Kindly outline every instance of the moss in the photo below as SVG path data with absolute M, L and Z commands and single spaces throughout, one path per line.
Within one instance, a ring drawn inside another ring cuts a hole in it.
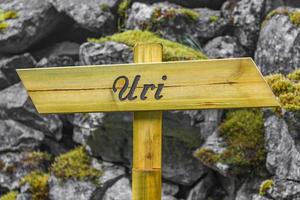
M 271 179 L 267 180 L 265 180 L 260 186 L 259 190 L 259 194 L 260 196 L 264 196 L 266 195 L 266 191 L 272 188 L 274 183 L 273 184 L 273 180 Z
M 110 8 L 108 4 L 102 3 L 104 4 L 100 4 L 100 9 L 105 12 L 111 11 L 110 10 Z
M 274 93 L 279 99 L 280 102 L 283 107 L 284 108 L 288 110 L 299 110 L 300 108 L 300 80 L 299 82 L 300 76 L 300 70 L 297 70 L 285 76 L 281 74 L 275 74 L 267 76 L 266 79 L 268 83 L 272 89 Z
M 170 41 L 159 37 L 155 34 L 151 32 L 145 31 L 133 30 L 135 31 L 127 31 L 122 33 L 118 33 L 114 35 L 98 39 L 89 39 L 90 42 L 98 42 L 113 41 L 123 43 L 131 47 L 132 47 L 137 43 L 161 43 L 164 48 L 163 61 L 181 60 L 204 59 L 208 58 L 200 52 L 175 42 Z
M 213 150 L 205 148 L 201 148 L 197 150 L 194 154 L 194 156 L 198 158 L 202 162 L 207 165 L 211 165 L 215 164 L 218 160 L 219 158 L 218 154 L 216 154 Z
M 288 78 L 293 81 L 300 81 L 300 69 L 298 69 L 288 75 Z
M 14 11 L 6 11 L 0 10 L 0 31 L 2 31 L 8 28 L 9 26 L 9 25 L 6 21 L 6 20 L 13 19 L 17 18 L 17 13 Z
M 19 192 L 12 191 L 4 195 L 0 198 L 0 200 L 16 200 L 18 193 Z
M 9 24 L 5 22 L 0 22 L 0 31 L 2 31 L 6 29 L 8 26 L 9 28 Z
M 43 162 L 50 162 L 52 160 L 52 156 L 49 154 L 45 152 L 35 151 L 33 152 L 31 152 L 27 153 L 23 160 L 23 164 L 29 165 L 31 166 L 35 166 Z
M 49 191 L 48 184 L 49 175 L 45 173 L 38 171 L 34 171 L 25 176 L 21 179 L 20 185 L 24 185 L 27 183 L 28 183 L 30 187 L 30 191 L 32 194 L 32 200 L 41 200 L 48 199 L 48 195 Z
M 228 145 L 227 149 L 224 151 L 220 157 L 220 161 L 226 164 L 233 165 L 238 167 L 245 168 L 257 169 L 264 165 L 265 158 L 264 141 L 263 114 L 259 109 L 244 109 L 242 110 L 232 111 L 227 114 L 225 121 L 221 124 L 220 129 L 220 134 L 226 141 Z
M 283 8 L 284 9 L 277 9 L 272 11 L 267 15 L 265 19 L 262 23 L 261 27 L 263 28 L 271 18 L 277 15 L 284 15 L 288 16 L 289 15 L 289 11 L 287 9 Z
M 159 24 L 164 22 L 165 21 L 174 20 L 176 16 L 181 16 L 191 21 L 197 21 L 200 16 L 200 14 L 190 9 L 184 8 L 174 8 L 164 9 L 157 7 L 159 8 L 155 8 L 151 17 L 151 24 L 149 24 L 150 28 L 156 25 L 158 26 Z
M 289 18 L 292 23 L 297 26 L 300 27 L 300 12 L 299 11 L 296 11 L 289 13 Z
M 182 8 L 181 9 L 177 9 L 175 12 L 188 18 L 193 21 L 197 21 L 200 15 L 200 14 L 190 9 Z
M 122 0 L 118 7 L 118 12 L 119 16 L 124 17 L 126 17 L 128 8 L 129 8 L 131 1 L 129 0 Z
M 290 22 L 296 26 L 300 27 L 300 12 L 298 11 L 293 11 L 291 12 L 287 9 L 283 8 L 281 9 L 274 10 L 269 13 L 265 19 L 262 24 L 262 27 L 264 27 L 269 20 L 276 15 L 285 15 L 289 17 Z
M 219 17 L 217 16 L 210 16 L 209 20 L 210 18 L 210 22 L 214 22 L 218 21 Z
M 240 175 L 247 171 L 251 171 L 257 175 L 261 175 L 264 169 L 265 163 L 264 136 L 263 120 L 263 116 L 262 112 L 258 109 L 242 109 L 240 110 L 235 110 L 228 112 L 223 122 L 220 126 L 219 131 L 220 136 L 222 136 L 227 144 L 227 148 L 221 153 L 216 153 L 209 149 L 201 148 L 195 152 L 195 156 L 201 160 L 204 164 L 208 165 L 212 165 L 218 162 L 229 165 L 231 170 L 230 173 L 233 175 Z
M 102 172 L 91 167 L 91 159 L 87 154 L 83 147 L 79 147 L 58 157 L 57 157 L 51 167 L 51 172 L 57 177 L 63 179 L 71 179 L 69 178 L 80 180 L 91 179 L 95 181 L 102 175 Z

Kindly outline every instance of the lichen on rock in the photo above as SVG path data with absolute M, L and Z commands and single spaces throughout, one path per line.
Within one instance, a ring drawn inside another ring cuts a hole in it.
M 90 42 L 100 43 L 108 41 L 113 41 L 126 44 L 127 45 L 131 47 L 132 47 L 137 43 L 141 43 L 145 42 L 150 43 L 161 43 L 164 48 L 163 61 L 180 60 L 205 59 L 206 59 L 206 56 L 200 52 L 188 47 L 178 43 L 174 42 L 161 38 L 155 34 L 147 31 L 131 30 L 133 31 L 127 31 L 122 33 L 118 33 L 111 36 L 104 37 L 99 39 L 89 39 L 89 43 Z
M 0 196 L 0 200 L 16 200 L 18 193 L 19 192 L 12 191 L 6 194 L 1 197 Z
M 48 185 L 49 174 L 39 171 L 32 171 L 21 179 L 21 183 L 19 184 L 23 185 L 28 184 L 29 186 L 29 190 L 32 194 L 32 200 L 43 200 L 48 198 L 48 194 L 49 190 Z
M 91 159 L 88 155 L 83 147 L 79 147 L 75 149 L 59 156 L 59 157 L 55 158 L 55 160 L 51 167 L 51 171 L 55 176 L 64 180 L 68 179 L 83 180 L 89 179 L 92 180 L 97 181 L 97 180 L 102 174 L 102 172 L 98 170 L 91 167 Z

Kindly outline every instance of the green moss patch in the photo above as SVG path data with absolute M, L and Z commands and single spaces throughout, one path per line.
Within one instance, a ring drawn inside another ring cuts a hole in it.
M 218 21 L 219 17 L 217 16 L 210 16 L 210 18 L 209 18 L 211 22 L 215 22 Z
M 110 10 L 109 5 L 104 3 L 102 4 L 100 4 L 100 9 L 105 12 L 111 11 Z
M 285 76 L 281 74 L 275 74 L 267 76 L 266 79 L 268 83 L 272 89 L 275 95 L 278 97 L 281 104 L 286 110 L 291 110 L 291 111 L 300 109 L 300 70 L 297 70 Z
M 267 180 L 265 180 L 260 186 L 259 190 L 259 194 L 260 196 L 264 196 L 266 195 L 266 191 L 272 188 L 274 183 L 273 184 L 273 180 L 271 179 Z
M 274 10 L 269 13 L 265 19 L 262 24 L 262 27 L 264 27 L 269 20 L 273 17 L 277 15 L 284 15 L 288 16 L 290 21 L 291 21 L 291 23 L 298 27 L 300 27 L 300 11 L 292 11 L 292 12 L 287 9 L 283 8 L 281 9 Z
M 4 11 L 0 9 L 0 31 L 2 31 L 8 28 L 9 27 L 9 23 L 7 22 L 6 21 L 6 20 L 13 19 L 17 18 L 17 13 L 14 11 Z
M 38 171 L 34 171 L 30 173 L 22 178 L 20 184 L 22 185 L 26 185 L 24 184 L 28 183 L 30 187 L 30 191 L 32 194 L 32 200 L 41 200 L 48 199 L 49 190 L 48 185 L 48 183 L 49 175 L 45 173 Z
M 102 172 L 91 167 L 91 159 L 87 154 L 83 147 L 79 147 L 58 157 L 57 157 L 51 167 L 51 172 L 57 177 L 63 179 L 70 179 L 82 180 L 89 179 L 96 181 L 102 174 Z
M 175 42 L 174 42 L 161 38 L 155 34 L 151 32 L 145 31 L 134 30 L 132 31 L 127 31 L 122 33 L 118 33 L 114 35 L 97 39 L 89 39 L 90 42 L 94 42 L 99 43 L 109 41 L 113 41 L 126 44 L 127 45 L 133 48 L 136 43 L 160 43 L 162 44 L 164 48 L 164 52 L 163 59 L 165 61 L 188 60 L 199 59 L 206 59 L 207 57 L 203 54 L 200 52 L 188 47 Z
M 16 200 L 18 193 L 14 191 L 12 191 L 4 195 L 0 198 L 0 200 Z
M 200 148 L 195 154 L 204 164 L 208 164 L 210 165 L 219 162 L 231 166 L 231 173 L 234 175 L 238 175 L 243 174 L 246 170 L 250 170 L 259 173 L 263 167 L 265 162 L 264 137 L 263 118 L 262 112 L 258 109 L 244 109 L 240 110 L 236 110 L 228 112 L 224 121 L 220 126 L 219 131 L 220 136 L 222 136 L 227 144 L 227 148 L 223 152 L 219 154 L 207 149 Z
M 131 1 L 129 0 L 122 0 L 118 7 L 118 12 L 119 16 L 124 17 L 126 17 L 127 13 L 127 11 L 129 8 Z

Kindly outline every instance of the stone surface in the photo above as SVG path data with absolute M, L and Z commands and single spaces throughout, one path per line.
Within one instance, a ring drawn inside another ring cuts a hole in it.
M 149 5 L 138 2 L 133 4 L 130 10 L 126 24 L 126 29 L 133 29 L 150 30 L 158 33 L 164 37 L 171 40 L 176 41 L 183 42 L 189 39 L 198 40 L 203 43 L 209 39 L 221 35 L 226 30 L 227 24 L 221 16 L 220 11 L 211 10 L 206 8 L 201 8 L 193 9 L 193 11 L 199 14 L 198 19 L 194 20 L 183 14 L 176 14 L 173 18 L 169 19 L 167 13 L 170 12 L 170 9 L 180 9 L 183 7 L 166 2 Z M 162 13 L 155 19 L 151 16 L 158 10 Z
M 210 58 L 221 58 L 240 57 L 244 57 L 248 55 L 247 53 L 243 48 L 238 42 L 236 38 L 231 36 L 219 36 L 221 37 L 217 37 L 211 40 L 205 45 L 203 49 L 205 54 L 206 55 Z
M 238 190 L 236 195 L 235 200 L 247 200 L 251 199 L 253 200 L 257 197 L 256 196 L 258 193 L 262 179 L 256 178 L 250 178 L 248 179 L 242 183 Z
M 200 148 L 210 149 L 211 150 L 216 153 L 220 154 L 226 150 L 226 144 L 223 138 L 219 136 L 219 132 L 217 128 L 210 136 L 208 136 L 204 143 Z M 213 169 L 220 173 L 220 174 L 224 176 L 228 176 L 229 175 L 230 167 L 229 165 L 218 162 L 211 165 L 207 165 L 208 167 Z
M 49 186 L 49 200 L 87 200 L 91 198 L 93 192 L 95 191 L 96 187 L 92 182 L 88 181 L 78 181 L 70 179 L 65 181 L 61 181 L 55 177 L 51 176 L 48 182 Z
M 278 72 L 286 74 L 298 68 L 300 63 L 299 54 L 300 56 L 300 45 L 299 41 L 300 32 L 300 28 L 296 26 L 291 23 L 288 16 L 279 14 L 274 16 L 269 20 L 265 22 L 263 28 L 261 29 L 256 51 L 255 54 L 255 60 L 261 69 L 262 73 L 265 74 L 278 73 Z M 289 13 L 294 9 L 282 8 L 278 8 L 279 13 L 281 9 L 288 9 Z
M 221 9 L 220 8 L 225 1 L 226 0 L 203 0 L 199 1 L 191 0 L 168 0 L 169 2 L 177 4 L 185 7 L 192 8 L 202 7 L 206 7 L 217 10 L 217 9 Z M 161 1 L 165 1 L 163 0 L 135 0 L 138 1 L 148 3 L 152 3 Z
M 65 1 L 57 0 L 49 0 L 56 9 L 60 12 L 64 13 L 70 17 L 75 21 L 83 28 L 96 33 L 107 34 L 112 33 L 116 30 L 117 26 L 114 15 L 113 16 L 112 11 L 118 4 L 119 0 L 87 0 L 83 1 L 79 0 L 63 0 Z
M 80 45 L 76 43 L 70 42 L 60 42 L 62 43 L 57 43 L 48 48 L 34 52 L 34 54 L 35 58 L 40 61 L 37 64 L 38 67 L 54 67 L 67 66 L 71 66 L 78 65 L 79 57 L 79 51 Z
M 192 188 L 187 198 L 187 200 L 204 200 L 208 199 L 209 194 L 212 189 L 213 189 L 215 183 L 215 179 L 210 173 L 203 178 L 197 184 L 194 188 Z
M 128 179 L 124 177 L 118 181 L 112 186 L 107 190 L 103 198 L 103 200 L 127 200 L 132 199 L 132 194 L 129 180 Z
M 192 157 L 192 153 L 202 142 L 201 135 L 198 128 L 191 125 L 191 119 L 189 115 L 181 112 L 169 113 L 171 112 L 165 112 L 164 117 L 164 126 L 163 131 L 164 135 L 163 144 L 163 177 L 168 180 L 185 185 L 190 185 L 200 178 L 205 171 L 203 167 L 196 159 Z M 87 138 L 85 142 L 90 150 L 93 156 L 99 157 L 106 161 L 111 162 L 123 163 L 127 165 L 130 165 L 132 157 L 132 116 L 128 113 L 106 113 L 103 118 L 101 115 L 102 124 L 97 127 L 95 131 L 89 132 L 90 136 L 83 138 Z
M 291 181 L 293 180 L 288 180 L 276 179 L 274 182 L 274 184 L 272 188 L 266 191 L 267 193 L 267 198 L 268 196 L 272 199 L 285 200 L 291 199 L 296 200 L 300 199 L 300 186 L 299 182 Z
M 265 0 L 240 0 L 242 1 L 238 1 L 233 11 L 233 18 L 234 34 L 238 39 L 240 43 L 247 51 L 250 55 L 253 55 L 259 35 L 260 25 L 262 21 L 264 18 L 264 6 Z
M 132 48 L 128 47 L 127 45 L 110 41 L 102 43 L 85 43 L 81 45 L 80 50 L 80 60 L 83 65 L 89 65 L 94 64 L 92 65 L 103 64 L 113 64 L 128 63 L 133 62 L 133 55 Z
M 18 55 L 10 57 L 5 57 L 7 58 L 0 59 L 0 71 L 2 76 L 0 76 L 0 80 L 6 80 L 7 84 L 1 84 L 0 82 L 0 89 L 3 89 L 10 85 L 12 85 L 20 81 L 20 80 L 16 72 L 16 69 L 24 68 L 28 68 L 31 67 L 31 68 L 35 67 L 36 63 L 34 59 L 29 53 L 25 53 L 25 54 Z
M 30 171 L 35 170 L 44 170 L 48 167 L 44 161 L 38 160 L 34 161 L 34 160 L 29 161 L 28 159 L 29 153 L 24 152 L 18 153 L 9 152 L 5 153 L 2 152 L 0 155 L 0 184 L 1 188 L 6 188 L 10 190 L 14 190 L 18 188 L 19 188 L 19 182 L 22 177 L 30 172 Z
M 48 1 L 33 0 L 29 0 L 25 3 L 21 0 L 2 0 L 1 3 L 1 8 L 5 11 L 13 11 L 17 13 L 17 17 L 14 19 L 7 19 L 6 22 L 9 26 L 4 30 L 0 32 L 0 52 L 7 53 L 18 53 L 23 52 L 38 42 L 45 37 L 52 33 L 60 24 L 63 21 L 64 17 L 55 10 Z
M 267 154 L 266 166 L 269 172 L 273 174 L 278 178 L 282 179 L 286 179 L 295 181 L 299 181 L 300 179 L 299 167 L 300 163 L 300 154 L 296 146 L 295 142 L 289 133 L 287 123 L 283 119 L 273 114 L 267 114 L 265 121 L 265 147 Z
M 57 115 L 39 115 L 36 111 L 30 99 L 29 98 L 27 93 L 21 83 L 17 83 L 1 91 L 0 92 L 0 119 L 9 119 L 8 123 L 12 125 L 14 124 L 19 125 L 25 128 L 28 127 L 27 132 L 31 129 L 31 132 L 40 132 L 47 136 L 54 138 L 58 141 L 62 136 L 62 123 Z M 17 122 L 12 122 L 13 119 Z

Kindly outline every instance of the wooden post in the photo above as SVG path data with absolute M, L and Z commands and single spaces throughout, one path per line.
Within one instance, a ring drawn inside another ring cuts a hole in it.
M 133 158 L 132 181 L 132 200 L 161 200 L 161 195 L 162 179 L 161 175 L 162 145 L 162 111 L 143 111 L 141 112 L 134 112 L 133 131 Z M 134 49 L 134 63 L 157 62 L 162 62 L 162 44 L 137 44 Z

